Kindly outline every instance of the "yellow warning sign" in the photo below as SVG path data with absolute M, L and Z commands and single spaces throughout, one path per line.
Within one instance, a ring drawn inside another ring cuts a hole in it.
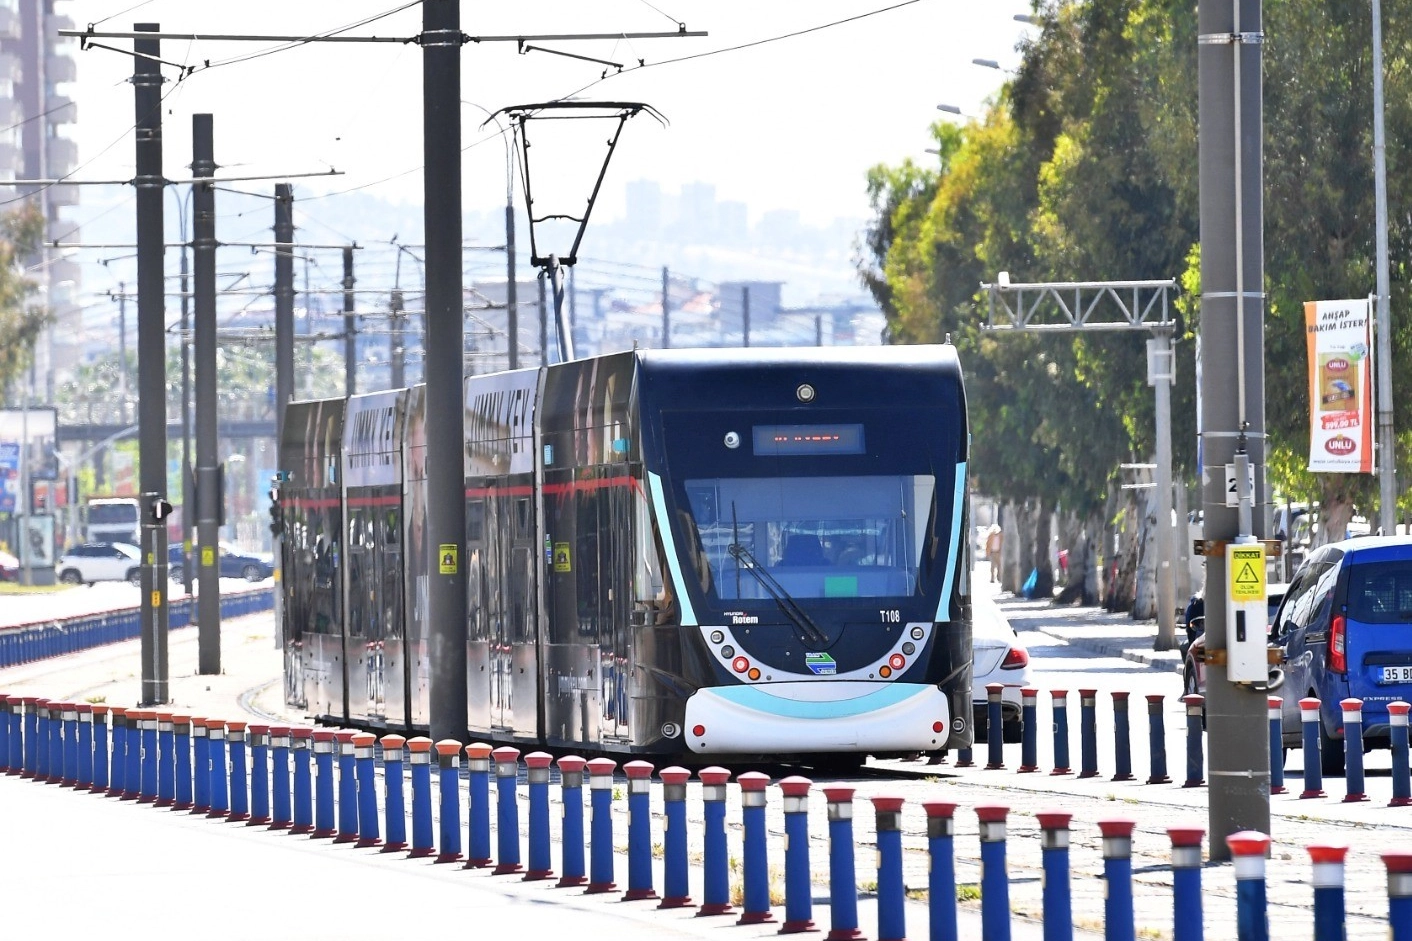
M 1264 546 L 1257 544 L 1252 546 L 1228 546 L 1228 567 L 1230 579 L 1230 599 L 1236 603 L 1257 602 L 1265 603 L 1267 591 Z
M 210 546 L 205 546 L 201 548 L 201 565 L 205 567 L 213 567 L 216 563 L 216 555 L 215 548 Z
M 567 573 L 572 571 L 570 545 L 568 542 L 555 542 L 553 548 L 553 555 L 554 569 L 556 573 Z
M 454 544 L 440 544 L 438 549 L 439 569 L 439 574 L 446 575 L 454 575 L 458 573 L 458 546 Z

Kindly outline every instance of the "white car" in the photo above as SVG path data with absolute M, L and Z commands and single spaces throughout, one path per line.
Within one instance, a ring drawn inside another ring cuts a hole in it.
M 61 582 L 74 585 L 102 581 L 127 581 L 133 584 L 140 584 L 141 555 L 136 547 L 121 543 L 87 543 L 70 548 L 58 561 L 56 567 Z
M 994 600 L 988 596 L 976 595 L 972 598 L 973 632 L 973 676 L 972 695 L 976 746 L 981 747 L 987 740 L 987 684 L 1002 683 L 1003 741 L 1010 743 L 1020 742 L 1021 736 L 1021 689 L 1031 685 L 1030 659 L 1027 650 Z

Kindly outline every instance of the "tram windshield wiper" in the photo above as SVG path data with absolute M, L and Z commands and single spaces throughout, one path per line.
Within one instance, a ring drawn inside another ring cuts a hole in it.
M 806 612 L 745 546 L 738 542 L 732 542 L 727 551 L 737 563 L 737 572 L 742 568 L 752 574 L 794 625 L 801 640 L 817 646 L 821 650 L 830 644 L 828 638 Z

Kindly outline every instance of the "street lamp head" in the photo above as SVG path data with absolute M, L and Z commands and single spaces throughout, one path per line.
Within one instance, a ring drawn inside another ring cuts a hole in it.
M 975 58 L 972 61 L 974 65 L 994 70 L 1002 70 L 1001 66 L 995 59 Z
M 1031 25 L 1042 25 L 1040 18 L 1030 14 L 1015 14 L 1013 17 L 1014 21 Z
M 954 105 L 943 103 L 936 105 L 937 110 L 947 113 L 957 115 L 962 115 L 962 112 L 960 108 Z

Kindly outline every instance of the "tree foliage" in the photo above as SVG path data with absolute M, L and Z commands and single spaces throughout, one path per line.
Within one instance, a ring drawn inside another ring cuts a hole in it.
M 39 284 L 26 273 L 25 263 L 35 252 L 43 233 L 43 219 L 37 207 L 27 204 L 0 217 L 0 395 L 4 394 L 29 366 L 32 360 L 35 343 L 49 319 L 47 312 L 35 302 Z

